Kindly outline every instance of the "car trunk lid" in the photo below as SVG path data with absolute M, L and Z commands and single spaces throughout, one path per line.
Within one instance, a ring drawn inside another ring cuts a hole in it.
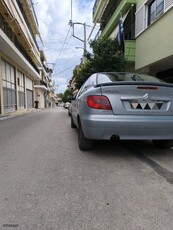
M 166 83 L 158 82 L 160 83 L 136 82 L 121 82 L 115 83 L 105 83 L 97 85 L 97 87 L 101 87 L 101 94 L 107 96 L 111 104 L 112 108 L 114 114 L 118 115 L 122 114 L 123 115 L 130 115 L 134 114 L 143 115 L 173 115 L 173 85 Z

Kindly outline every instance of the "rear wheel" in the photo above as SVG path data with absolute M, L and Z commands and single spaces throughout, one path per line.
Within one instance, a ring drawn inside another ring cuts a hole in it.
M 71 115 L 71 128 L 76 128 L 76 126 L 74 122 L 73 123 L 73 119 Z
M 164 149 L 162 148 L 168 149 L 172 147 L 173 145 L 173 141 L 171 140 L 152 140 L 153 144 L 157 147 L 160 148 Z
M 80 150 L 88 150 L 92 148 L 93 146 L 93 140 L 92 140 L 85 138 L 82 128 L 81 124 L 79 124 L 78 135 L 78 145 Z

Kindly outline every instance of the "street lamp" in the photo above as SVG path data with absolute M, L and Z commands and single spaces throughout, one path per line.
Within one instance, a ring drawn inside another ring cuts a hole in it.
M 85 49 L 82 47 L 74 47 L 77 49 Z

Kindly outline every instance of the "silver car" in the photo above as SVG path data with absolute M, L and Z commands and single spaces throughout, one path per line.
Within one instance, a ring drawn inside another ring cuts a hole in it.
M 173 84 L 167 83 L 152 76 L 134 73 L 103 72 L 101 73 L 95 73 L 89 77 L 80 89 L 75 99 L 71 104 L 71 127 L 73 128 L 78 127 L 78 145 L 81 150 L 86 150 L 92 148 L 94 140 L 152 140 L 155 145 L 168 148 L 171 147 L 173 138 Z

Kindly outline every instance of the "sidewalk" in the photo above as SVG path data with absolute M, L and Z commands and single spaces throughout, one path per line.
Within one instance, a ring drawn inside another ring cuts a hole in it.
M 32 108 L 30 109 L 24 110 L 20 110 L 12 112 L 10 112 L 6 114 L 1 115 L 0 113 L 0 120 L 2 120 L 17 116 L 32 112 L 36 112 L 44 109 L 38 109 Z

